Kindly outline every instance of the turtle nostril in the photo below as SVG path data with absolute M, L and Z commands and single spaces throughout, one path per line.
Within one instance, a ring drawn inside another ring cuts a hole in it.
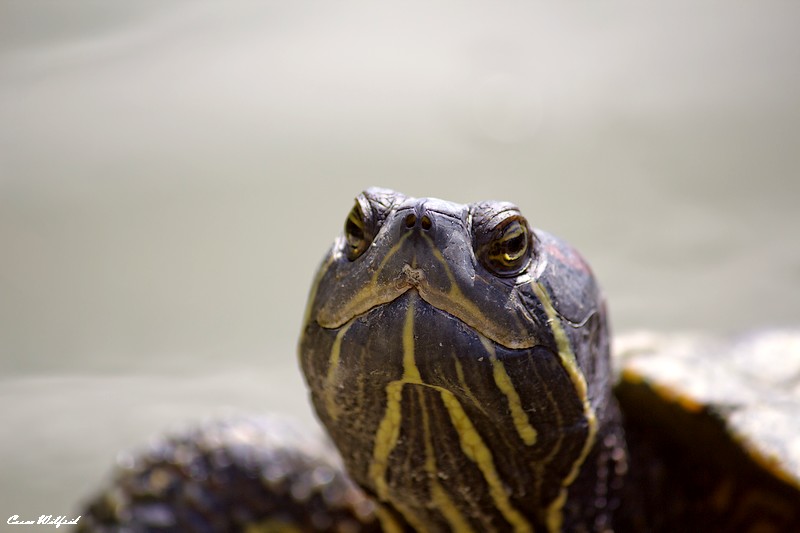
M 405 219 L 405 223 L 406 227 L 410 228 L 414 226 L 416 223 L 417 219 L 416 215 L 412 213 L 412 214 L 407 215 Z
M 421 225 L 424 231 L 425 230 L 430 230 L 432 226 L 432 222 L 430 218 L 426 215 L 423 215 L 421 219 Z

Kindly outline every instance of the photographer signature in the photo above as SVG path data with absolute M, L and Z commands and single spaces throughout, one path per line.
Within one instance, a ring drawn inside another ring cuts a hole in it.
M 55 517 L 52 515 L 42 515 L 36 520 L 20 520 L 19 515 L 14 515 L 8 518 L 7 523 L 9 525 L 53 525 L 57 528 L 63 525 L 76 525 L 82 516 L 78 516 L 70 521 L 65 515 L 60 515 Z

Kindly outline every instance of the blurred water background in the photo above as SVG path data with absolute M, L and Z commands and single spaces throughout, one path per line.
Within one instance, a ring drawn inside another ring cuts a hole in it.
M 360 190 L 373 184 L 463 202 L 492 198 L 516 201 L 531 222 L 574 243 L 592 263 L 608 295 L 615 329 L 699 330 L 722 334 L 800 325 L 800 33 L 800 4 L 784 2 L 722 3 L 666 2 L 657 5 L 462 3 L 457 7 L 413 2 L 394 7 L 376 3 L 42 2 L 0 1 L 0 519 L 0 531 L 10 515 L 75 514 L 76 505 L 105 478 L 118 450 L 146 444 L 148 436 L 180 423 L 228 413 L 278 411 L 313 420 L 296 363 L 295 344 L 312 274 Z

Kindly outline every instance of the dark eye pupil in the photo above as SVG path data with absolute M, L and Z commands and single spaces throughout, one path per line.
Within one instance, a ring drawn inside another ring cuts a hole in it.
M 508 240 L 504 242 L 506 252 L 512 254 L 519 253 L 523 249 L 525 241 L 524 239 L 524 235 L 519 235 Z

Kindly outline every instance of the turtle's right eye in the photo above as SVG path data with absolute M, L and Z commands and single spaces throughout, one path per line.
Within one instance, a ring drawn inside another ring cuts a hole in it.
M 349 260 L 353 261 L 359 257 L 364 253 L 371 243 L 373 238 L 371 212 L 368 202 L 361 202 L 359 197 L 354 206 L 350 212 L 345 223 L 346 254 Z

